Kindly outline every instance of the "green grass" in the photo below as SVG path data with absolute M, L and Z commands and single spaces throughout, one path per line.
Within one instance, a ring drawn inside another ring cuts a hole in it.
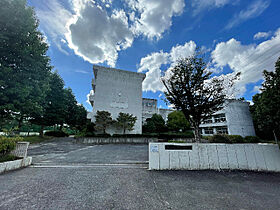
M 40 143 L 46 141 L 47 141 L 53 138 L 54 137 L 46 136 L 42 137 L 38 136 L 25 136 L 24 138 L 23 136 L 23 141 L 26 141 L 31 143 L 32 144 Z
M 19 159 L 23 159 L 21 158 L 19 158 L 13 155 L 9 154 L 5 155 L 0 155 L 0 163 L 3 162 L 11 161 Z

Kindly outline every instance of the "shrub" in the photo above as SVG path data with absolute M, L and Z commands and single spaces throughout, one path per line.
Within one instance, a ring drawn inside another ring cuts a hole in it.
M 226 135 L 216 134 L 218 135 L 209 136 L 208 139 L 209 137 L 209 142 L 212 143 L 245 143 L 245 141 L 243 137 L 239 135 Z
M 176 138 L 194 138 L 194 134 L 192 132 L 188 132 L 186 133 L 163 133 L 159 134 L 158 137 L 160 139 L 168 139 L 168 140 Z
M 218 135 L 214 135 L 210 137 L 209 138 L 209 142 L 212 143 L 231 143 L 227 137 L 225 136 L 227 135 L 222 135 L 216 134 Z
M 257 143 L 261 142 L 261 139 L 259 137 L 255 136 L 246 136 L 244 139 L 245 142 L 248 143 Z
M 62 131 L 58 130 L 54 131 L 46 131 L 45 134 L 46 136 L 61 137 L 68 137 L 69 135 Z
M 186 143 L 186 141 L 178 140 L 168 140 L 169 143 Z
M 103 134 L 95 134 L 96 137 L 111 137 L 111 135 L 107 133 Z
M 20 158 L 10 154 L 5 154 L 7 155 L 2 155 L 4 156 L 0 155 L 0 163 L 3 162 L 11 161 L 19 159 L 22 159 Z
M 0 136 L 0 155 L 4 156 L 5 155 L 9 153 L 13 150 L 14 150 L 16 146 L 16 142 L 21 141 L 22 141 L 22 138 L 20 137 L 10 137 Z
M 229 143 L 244 143 L 244 138 L 242 136 L 238 135 L 226 135 L 226 139 L 227 137 L 229 141 Z

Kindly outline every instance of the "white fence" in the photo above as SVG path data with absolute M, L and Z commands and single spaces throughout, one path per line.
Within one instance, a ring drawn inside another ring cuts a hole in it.
M 280 153 L 278 145 L 270 144 L 206 144 L 188 143 L 184 144 L 172 143 L 149 143 L 149 170 L 171 170 L 175 169 L 198 170 L 205 170 L 209 169 L 220 170 L 246 170 L 269 171 L 276 171 L 280 172 Z

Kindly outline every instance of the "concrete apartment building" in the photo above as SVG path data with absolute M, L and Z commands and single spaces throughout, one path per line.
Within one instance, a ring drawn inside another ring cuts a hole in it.
M 117 118 L 120 112 L 132 114 L 137 117 L 137 120 L 134 127 L 134 130 L 129 133 L 140 134 L 142 133 L 142 82 L 145 78 L 145 74 L 104 67 L 95 65 L 93 66 L 94 78 L 92 81 L 92 87 L 93 91 L 89 97 L 90 102 L 93 107 L 92 113 L 88 114 L 88 117 L 90 117 L 92 122 L 96 121 L 94 116 L 95 116 L 97 111 L 107 111 L 111 113 L 113 120 Z M 106 131 L 111 134 L 116 133 L 123 133 L 119 129 L 112 127 Z
M 247 136 L 256 136 L 253 123 L 251 115 L 249 109 L 249 103 L 244 101 L 236 100 L 227 100 L 225 103 L 224 108 L 215 113 L 210 117 L 202 122 L 200 126 L 202 135 L 226 134 L 233 135 L 240 135 L 244 137 Z

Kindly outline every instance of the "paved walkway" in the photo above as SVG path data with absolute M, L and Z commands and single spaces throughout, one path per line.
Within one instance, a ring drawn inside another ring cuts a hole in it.
M 280 174 L 272 173 L 237 172 L 195 171 L 146 171 L 147 151 L 147 145 L 114 145 L 90 146 L 74 144 L 72 139 L 66 138 L 39 145 L 32 146 L 29 152 L 34 158 L 34 166 L 0 175 L 0 209 L 279 209 L 280 203 Z

